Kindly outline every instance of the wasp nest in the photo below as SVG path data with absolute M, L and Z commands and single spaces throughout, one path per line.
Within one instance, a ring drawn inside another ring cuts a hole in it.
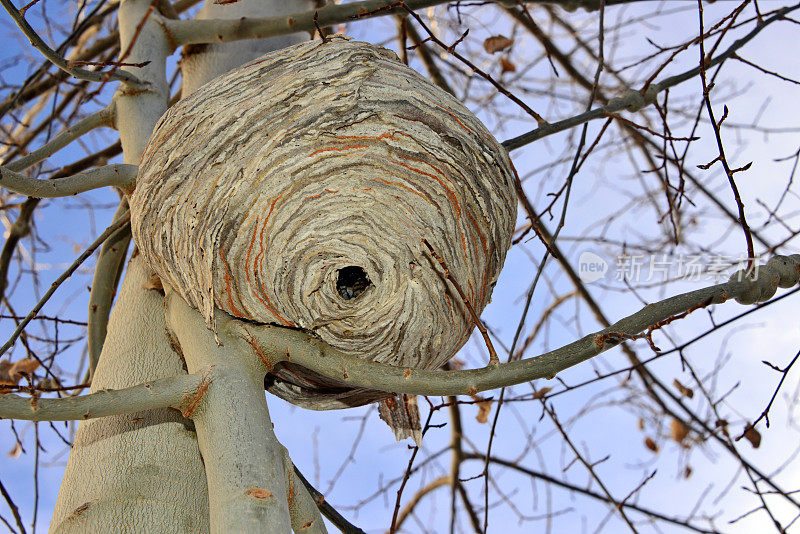
M 142 160 L 136 188 L 130 199 L 133 231 L 137 245 L 161 279 L 205 315 L 210 327 L 215 307 L 240 318 L 307 330 L 339 350 L 374 360 L 414 368 L 438 368 L 460 349 L 474 327 L 467 309 L 422 241 L 426 240 L 443 259 L 479 314 L 487 303 L 509 247 L 516 214 L 514 179 L 507 153 L 464 105 L 400 62 L 393 52 L 371 44 L 334 38 L 327 42 L 313 41 L 276 51 L 214 80 L 173 106 L 158 123 Z M 386 397 L 386 393 L 346 388 L 299 367 L 285 366 L 276 370 L 268 385 L 278 395 L 302 406 L 324 409 L 359 405 Z

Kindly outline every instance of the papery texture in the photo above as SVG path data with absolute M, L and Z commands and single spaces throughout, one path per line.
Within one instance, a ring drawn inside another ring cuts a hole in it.
M 437 368 L 454 355 L 467 339 L 474 326 L 465 307 L 422 241 L 424 237 L 444 260 L 479 314 L 488 302 L 511 241 L 516 214 L 515 182 L 507 154 L 477 118 L 455 99 L 397 60 L 393 52 L 371 44 L 334 38 L 328 42 L 312 41 L 276 51 L 214 80 L 173 106 L 158 124 L 142 160 L 136 188 L 130 199 L 134 240 L 160 278 L 205 315 L 211 327 L 214 306 L 243 319 L 306 329 L 338 349 L 366 358 L 408 367 Z M 297 404 L 320 409 L 362 404 L 385 397 L 386 393 L 346 389 L 295 366 L 283 366 L 267 385 L 279 395 Z

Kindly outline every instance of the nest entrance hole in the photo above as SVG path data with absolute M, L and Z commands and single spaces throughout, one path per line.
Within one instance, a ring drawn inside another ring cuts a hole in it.
M 339 269 L 336 286 L 338 292 L 343 299 L 348 300 L 354 299 L 363 293 L 371 284 L 371 282 L 363 268 L 358 266 L 349 266 Z

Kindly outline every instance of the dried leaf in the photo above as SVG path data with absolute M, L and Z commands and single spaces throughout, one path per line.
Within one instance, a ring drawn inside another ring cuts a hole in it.
M 476 405 L 478 408 L 478 412 L 476 415 L 476 419 L 478 423 L 483 424 L 487 423 L 489 414 L 491 413 L 492 399 L 486 399 L 482 397 L 477 395 L 473 395 L 472 398 L 476 401 Z
M 673 419 L 671 422 L 671 435 L 672 439 L 678 443 L 682 444 L 688 435 L 689 429 L 683 422 L 677 419 Z
M 693 398 L 694 394 L 694 390 L 685 386 L 676 379 L 674 379 L 673 384 L 680 393 L 684 396 L 689 398 Z
M 683 475 L 685 479 L 688 479 L 691 475 L 693 471 L 691 467 L 687 465 L 684 470 L 684 471 Z
M 554 388 L 551 387 L 543 387 L 535 392 L 532 398 L 535 400 L 543 398 Z
M 31 359 L 25 359 L 13 363 L 7 360 L 0 361 L 0 385 L 16 386 L 24 375 L 30 375 L 37 369 L 39 365 L 38 361 Z
M 748 440 L 755 449 L 759 448 L 761 441 L 761 434 L 750 424 L 748 424 L 745 429 L 744 433 L 744 437 Z
M 8 457 L 12 459 L 16 459 L 20 456 L 22 452 L 22 448 L 20 443 L 16 442 L 14 446 L 7 454 Z
M 515 72 L 516 71 L 516 67 L 513 63 L 506 59 L 501 57 L 500 59 L 501 69 L 501 73 L 511 72 Z
M 491 54 L 499 52 L 506 49 L 512 45 L 514 41 L 502 35 L 498 35 L 487 38 L 484 42 L 483 45 L 486 52 Z
M 720 419 L 715 422 L 715 427 L 717 428 L 721 428 L 723 433 L 727 436 L 729 435 L 728 430 L 728 421 L 724 419 Z
M 9 360 L 0 361 L 0 385 L 16 385 L 17 381 L 11 381 L 11 370 L 13 365 Z
M 643 431 L 645 428 L 645 422 L 643 418 L 639 418 L 637 422 L 637 426 L 638 430 Z
M 32 374 L 40 365 L 38 361 L 32 358 L 28 358 L 19 361 L 14 364 L 15 371 L 19 373 Z
M 54 389 L 58 387 L 58 384 L 51 378 L 44 378 L 36 385 L 37 389 Z
M 647 448 L 656 454 L 659 450 L 659 448 L 655 441 L 650 437 L 646 437 L 644 443 Z

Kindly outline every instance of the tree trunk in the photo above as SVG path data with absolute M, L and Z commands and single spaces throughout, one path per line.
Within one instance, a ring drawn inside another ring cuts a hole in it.
M 209 532 L 208 490 L 205 472 L 193 423 L 174 410 L 164 409 L 87 421 L 80 424 L 66 470 L 51 523 L 51 532 Z M 185 372 L 185 365 L 171 346 L 166 331 L 163 294 L 144 287 L 153 273 L 139 255 L 131 260 L 109 323 L 107 335 L 99 363 L 93 378 L 91 391 L 122 388 Z M 130 49 L 126 62 L 149 62 L 145 67 L 134 69 L 133 74 L 150 83 L 149 90 L 138 94 L 117 93 L 118 125 L 126 163 L 138 163 L 155 124 L 167 108 L 168 90 L 165 77 L 165 59 L 171 53 L 163 31 L 152 18 L 146 18 L 151 0 L 124 0 L 120 8 L 121 50 Z M 183 95 L 189 93 L 207 81 L 268 51 L 307 39 L 303 33 L 271 39 L 197 47 L 186 56 Z M 208 0 L 199 17 L 236 18 L 247 15 L 270 15 L 312 8 L 310 1 L 246 0 L 227 7 L 214 5 Z
M 100 532 L 104 531 L 141 532 L 208 532 L 208 508 L 205 473 L 192 423 L 175 410 L 159 409 L 130 415 L 109 417 L 85 421 L 80 424 L 61 487 L 51 525 L 51 532 Z M 185 372 L 180 358 L 171 348 L 167 337 L 161 293 L 143 288 L 151 274 L 140 255 L 131 260 L 118 299 L 109 323 L 109 330 L 91 390 L 117 389 Z

